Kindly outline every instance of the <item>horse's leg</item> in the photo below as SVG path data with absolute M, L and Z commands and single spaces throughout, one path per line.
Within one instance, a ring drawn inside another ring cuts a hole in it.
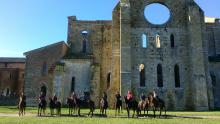
M 166 107 L 164 107 L 165 115 L 166 117 Z
M 78 116 L 82 116 L 80 114 L 80 107 L 76 107 L 78 108 Z
M 128 107 L 127 108 L 127 109 L 128 119 L 130 115 L 130 111 Z
M 156 118 L 156 113 L 155 115 L 156 111 L 156 108 L 154 106 L 153 110 L 154 114 L 154 118 Z
M 159 117 L 161 117 L 162 112 L 162 108 L 160 106 L 160 113 Z
M 23 110 L 24 108 L 23 112 L 24 110 L 24 116 L 25 114 L 25 110 L 26 108 L 24 106 Z

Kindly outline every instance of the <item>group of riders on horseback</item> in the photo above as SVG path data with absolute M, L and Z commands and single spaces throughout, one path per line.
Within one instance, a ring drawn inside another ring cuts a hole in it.
M 130 116 L 130 110 L 133 110 L 133 114 L 132 116 L 133 118 L 135 114 L 135 112 L 137 117 L 141 115 L 141 111 L 144 111 L 144 116 L 146 110 L 148 116 L 148 111 L 151 110 L 154 112 L 154 118 L 155 116 L 155 111 L 159 109 L 161 115 L 162 110 L 164 110 L 166 116 L 166 109 L 165 102 L 157 96 L 156 92 L 155 91 L 151 92 L 146 97 L 144 93 L 141 93 L 140 97 L 140 101 L 138 102 L 134 96 L 131 91 L 128 91 L 127 95 L 124 97 L 125 105 L 127 112 L 129 118 Z M 80 108 L 83 107 L 89 108 L 90 112 L 89 110 L 88 116 L 93 116 L 93 113 L 95 109 L 95 102 L 90 99 L 90 98 L 82 100 L 78 98 L 75 92 L 72 92 L 70 96 L 70 97 L 67 98 L 67 104 L 69 108 L 69 115 L 73 115 L 73 113 L 77 112 L 77 113 L 80 117 Z M 61 115 L 61 103 L 57 98 L 56 94 L 51 98 L 49 98 L 49 106 L 51 111 L 51 115 L 54 115 L 54 109 L 56 109 L 57 115 Z M 46 98 L 46 94 L 42 91 L 39 96 L 38 113 L 39 116 L 41 116 L 43 110 L 43 114 L 45 115 L 46 106 L 47 106 Z M 103 92 L 103 95 L 99 103 L 100 109 L 100 115 L 105 116 L 106 116 L 106 111 L 108 107 L 107 94 L 106 92 Z M 121 111 L 122 113 L 122 98 L 119 92 L 118 91 L 115 95 L 115 116 L 120 114 Z M 24 115 L 25 113 L 26 100 L 26 96 L 22 93 L 19 100 L 19 106 L 18 104 L 19 111 L 19 115 Z

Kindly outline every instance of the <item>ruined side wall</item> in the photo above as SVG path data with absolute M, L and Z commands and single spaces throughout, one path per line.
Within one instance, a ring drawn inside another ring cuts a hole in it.
M 31 51 L 27 53 L 25 53 L 26 55 L 26 59 L 25 78 L 24 91 L 27 97 L 27 105 L 34 106 L 36 106 L 38 102 L 38 97 L 40 93 L 40 90 L 41 86 L 45 85 L 47 88 L 47 98 L 52 96 L 53 94 L 53 87 L 54 71 L 56 64 L 66 53 L 67 51 L 67 47 L 64 42 L 60 42 L 56 44 L 55 44 L 36 50 Z M 43 75 L 42 74 L 43 63 L 47 62 L 47 74 Z

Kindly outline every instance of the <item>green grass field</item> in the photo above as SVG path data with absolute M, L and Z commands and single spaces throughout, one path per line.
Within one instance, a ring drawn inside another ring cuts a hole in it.
M 220 111 L 204 112 L 169 112 L 168 110 L 168 116 L 167 118 L 161 117 L 163 118 L 154 118 L 150 117 L 144 118 L 127 118 L 126 115 L 126 111 L 124 110 L 122 114 L 117 118 L 115 118 L 114 111 L 115 110 L 107 110 L 108 118 L 103 118 L 96 116 L 92 118 L 85 116 L 87 114 L 88 110 L 83 109 L 81 112 L 84 116 L 82 117 L 70 117 L 66 116 L 68 113 L 68 109 L 63 107 L 62 112 L 63 116 L 59 117 L 50 117 L 49 114 L 49 109 L 47 109 L 46 113 L 46 117 L 38 117 L 36 116 L 37 112 L 37 108 L 33 107 L 28 107 L 26 112 L 27 116 L 21 117 L 16 116 L 14 115 L 18 112 L 16 107 L 10 106 L 0 106 L 0 115 L 6 115 L 6 117 L 2 116 L 0 116 L 0 124 L 45 124 L 43 123 L 52 124 L 94 124 L 98 123 L 103 124 L 161 124 L 159 123 L 168 124 L 220 124 Z M 97 115 L 99 112 L 98 108 L 95 112 Z M 152 112 L 149 113 L 152 114 Z M 9 116 L 12 115 L 14 116 Z

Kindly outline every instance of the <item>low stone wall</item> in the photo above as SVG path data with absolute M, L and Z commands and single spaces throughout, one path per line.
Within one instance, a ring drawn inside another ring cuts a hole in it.
M 18 104 L 18 98 L 16 97 L 8 97 L 4 96 L 2 97 L 1 95 L 0 100 L 0 106 L 14 106 Z

